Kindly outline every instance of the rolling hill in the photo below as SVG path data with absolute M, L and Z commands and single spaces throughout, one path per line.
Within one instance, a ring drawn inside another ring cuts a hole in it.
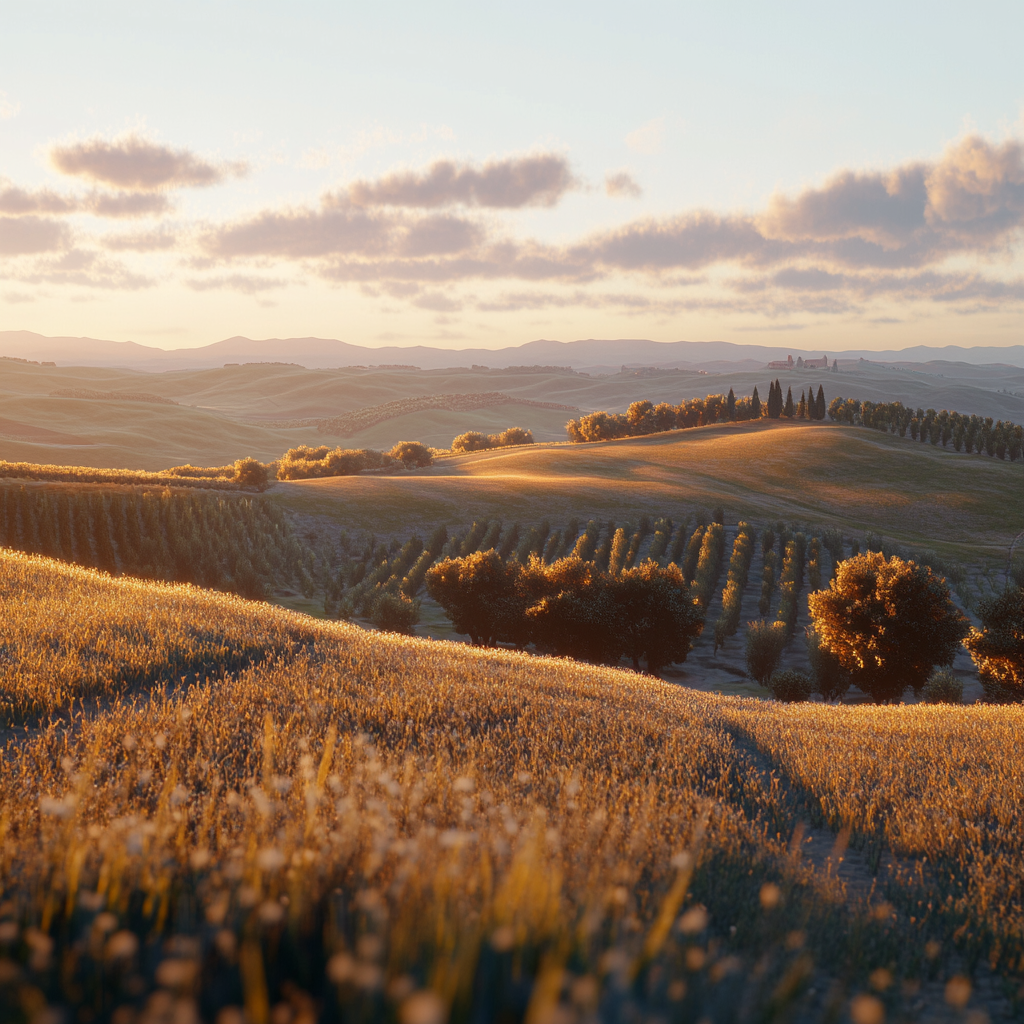
M 387 448 L 401 440 L 419 440 L 436 447 L 448 447 L 453 437 L 470 429 L 492 432 L 515 425 L 532 430 L 537 441 L 562 441 L 569 412 L 521 403 L 554 403 L 582 410 L 621 411 L 638 399 L 673 402 L 714 393 L 750 394 L 756 385 L 764 399 L 772 373 L 748 370 L 711 374 L 682 370 L 659 371 L 653 374 L 626 372 L 604 377 L 548 369 L 514 370 L 310 370 L 296 366 L 251 365 L 153 374 L 97 367 L 43 367 L 9 361 L 0 361 L 0 419 L 0 459 L 156 470 L 183 463 L 223 465 L 249 454 L 267 462 L 298 443 Z M 947 409 L 1001 419 L 1024 420 L 1024 370 L 960 365 L 934 365 L 925 370 L 858 362 L 840 374 L 793 370 L 773 372 L 798 398 L 803 388 L 823 386 L 828 400 L 839 395 L 875 401 L 899 400 L 912 407 Z M 347 436 L 319 433 L 313 421 L 391 402 L 430 395 L 507 394 L 509 402 L 459 413 L 435 409 L 400 415 Z M 82 391 L 153 395 L 177 404 L 55 396 L 53 392 Z M 74 444 L 40 436 L 40 429 L 69 436 Z
M 371 527 L 379 533 L 425 531 L 440 523 L 465 524 L 477 519 L 564 524 L 572 517 L 635 519 L 641 514 L 678 516 L 682 510 L 723 506 L 730 522 L 742 517 L 758 523 L 769 519 L 839 525 L 847 531 L 876 531 L 907 545 L 955 552 L 962 559 L 998 558 L 1024 525 L 1024 505 L 1019 501 L 1024 478 L 1021 464 L 967 455 L 866 429 L 824 424 L 757 424 L 718 425 L 645 437 L 579 445 L 547 444 L 443 458 L 430 468 L 399 476 L 371 474 L 276 484 L 271 499 L 297 510 L 331 517 L 351 528 Z

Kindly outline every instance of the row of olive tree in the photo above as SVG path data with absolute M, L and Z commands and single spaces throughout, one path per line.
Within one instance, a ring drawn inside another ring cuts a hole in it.
M 426 574 L 426 589 L 450 618 L 456 631 L 468 634 L 475 644 L 511 643 L 521 648 L 531 643 L 543 652 L 614 665 L 625 655 L 638 669 L 642 658 L 652 674 L 669 664 L 683 662 L 703 628 L 704 612 L 675 564 L 662 568 L 651 560 L 613 574 L 572 554 L 547 565 L 533 556 L 525 564 L 516 558 L 504 559 L 493 549 L 438 562 Z

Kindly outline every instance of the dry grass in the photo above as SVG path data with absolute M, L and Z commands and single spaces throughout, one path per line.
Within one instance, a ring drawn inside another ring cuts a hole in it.
M 545 445 L 481 452 L 448 459 L 409 478 L 369 477 L 307 482 L 276 489 L 276 500 L 306 511 L 340 515 L 354 524 L 374 522 L 379 530 L 426 530 L 439 522 L 468 524 L 473 519 L 567 522 L 573 516 L 628 518 L 639 514 L 676 515 L 679 508 L 723 505 L 729 518 L 839 524 L 848 532 L 873 530 L 912 546 L 935 548 L 972 561 L 983 555 L 1001 556 L 1024 522 L 1019 496 L 1022 466 L 986 458 L 963 456 L 864 428 L 798 424 L 732 424 L 584 445 Z
M 291 1018 L 356 1019 L 498 1019 L 558 1020 L 770 1016 L 785 1011 L 818 1020 L 866 987 L 871 970 L 914 981 L 963 969 L 959 951 L 981 950 L 1005 974 L 1017 970 L 1009 913 L 990 905 L 984 937 L 967 937 L 978 914 L 956 903 L 918 924 L 900 909 L 869 913 L 791 856 L 786 845 L 803 808 L 770 774 L 772 768 L 800 783 L 812 769 L 774 735 L 833 728 L 826 749 L 832 783 L 866 842 L 882 841 L 874 779 L 939 814 L 957 810 L 979 828 L 962 830 L 961 860 L 940 863 L 966 879 L 988 852 L 989 801 L 1002 790 L 997 826 L 1019 835 L 1021 791 L 1011 742 L 981 761 L 935 753 L 946 722 L 961 722 L 964 741 L 995 724 L 1009 738 L 1020 717 L 1004 710 L 886 709 L 800 709 L 711 697 L 614 669 L 368 633 L 186 588 L 114 580 L 40 559 L 3 553 L 0 568 L 6 594 L 36 594 L 32 608 L 7 622 L 0 684 L 8 694 L 62 680 L 72 694 L 123 665 L 149 666 L 130 697 L 10 740 L 0 759 L 0 944 L 0 1000 L 30 1018 L 49 1001 L 105 1015 L 124 1005 L 119 1021 L 213 1017 L 224 1005 L 244 1006 L 252 1024 Z M 216 669 L 186 691 L 165 686 L 177 649 L 200 652 Z M 899 713 L 900 744 L 874 750 L 889 768 L 857 755 L 872 727 L 878 744 Z M 95 651 L 95 673 L 66 678 L 79 650 Z M 229 662 L 241 641 L 252 648 L 249 668 Z M 68 631 L 73 638 L 50 663 L 41 655 Z M 914 985 L 884 995 L 897 1009 Z M 916 788 L 898 784 L 908 765 L 915 767 Z M 915 899 L 921 883 L 894 878 Z

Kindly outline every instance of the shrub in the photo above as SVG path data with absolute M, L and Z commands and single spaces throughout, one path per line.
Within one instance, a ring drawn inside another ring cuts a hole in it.
M 871 552 L 842 561 L 830 589 L 811 594 L 808 599 L 811 616 L 822 647 L 832 652 L 850 674 L 852 682 L 878 702 L 898 700 L 908 684 L 919 692 L 935 665 L 950 665 L 969 626 L 963 615 L 952 603 L 947 585 L 928 568 L 894 556 L 888 560 L 882 553 Z
M 721 615 L 716 623 L 714 632 L 715 650 L 724 643 L 726 638 L 735 634 L 738 628 L 740 618 L 742 595 L 746 586 L 755 544 L 755 534 L 749 524 L 742 522 L 738 524 L 738 531 L 730 560 L 726 585 L 723 591 L 723 605 Z
M 932 673 L 922 690 L 922 697 L 925 703 L 934 704 L 963 704 L 963 682 L 947 669 L 939 669 Z
M 387 453 L 389 457 L 403 462 L 407 468 L 430 466 L 433 462 L 433 457 L 430 450 L 420 442 L 414 441 L 402 441 L 397 444 Z
M 454 438 L 451 445 L 451 450 L 457 453 L 474 452 L 472 451 L 484 450 L 490 447 L 487 436 L 478 431 L 469 431 Z
M 302 445 L 287 451 L 278 462 L 278 478 L 284 480 L 294 480 L 349 475 L 353 475 L 367 469 L 383 468 L 395 461 L 390 456 L 372 449 L 330 449 L 325 445 L 314 448 Z
M 972 628 L 963 643 L 977 666 L 987 703 L 1014 703 L 1024 701 L 1024 590 L 1015 585 L 999 596 L 980 603 L 979 612 L 983 630 Z
M 807 701 L 814 691 L 814 684 L 808 676 L 798 671 L 777 671 L 771 675 L 768 686 L 776 700 L 787 702 L 794 702 Z
M 478 431 L 469 431 L 453 439 L 451 447 L 452 452 L 463 453 L 512 446 L 530 444 L 534 443 L 532 432 L 519 427 L 511 427 L 499 433 L 486 435 Z
M 370 614 L 371 621 L 378 629 L 388 632 L 403 633 L 410 634 L 419 619 L 420 601 L 411 599 L 402 592 L 392 593 L 385 591 L 380 594 L 373 603 Z
M 724 528 L 721 523 L 714 522 L 704 532 L 693 582 L 693 591 L 702 608 L 706 608 L 715 589 L 720 574 L 724 552 Z
M 254 458 L 247 457 L 234 462 L 234 482 L 241 486 L 262 491 L 267 488 L 269 481 L 269 474 L 268 467 Z
M 748 672 L 752 678 L 763 686 L 767 685 L 781 658 L 782 652 L 787 640 L 787 631 L 784 623 L 760 621 L 749 622 L 746 638 L 746 661 Z

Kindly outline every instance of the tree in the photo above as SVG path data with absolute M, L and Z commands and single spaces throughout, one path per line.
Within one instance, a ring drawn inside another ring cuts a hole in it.
M 810 594 L 808 600 L 813 626 L 821 648 L 832 653 L 855 685 L 878 702 L 897 701 L 908 685 L 919 691 L 936 665 L 950 665 L 968 628 L 967 618 L 953 605 L 945 580 L 934 575 L 928 567 L 875 551 L 842 561 L 829 589 Z
M 785 418 L 794 418 L 795 408 L 792 393 L 792 388 L 789 386 L 787 393 L 785 404 L 782 414 Z
M 269 483 L 269 474 L 268 467 L 254 458 L 247 457 L 234 462 L 234 482 L 244 487 L 250 487 L 260 491 L 265 490 Z
M 761 403 L 756 385 L 755 384 L 753 391 L 751 401 L 751 416 L 753 419 L 757 419 L 761 417 Z
M 1024 588 L 1012 587 L 1001 595 L 983 602 L 978 609 L 983 629 L 972 628 L 963 643 L 971 655 L 978 670 L 987 703 L 1024 702 Z
M 429 595 L 440 604 L 452 622 L 456 632 L 468 634 L 474 644 L 492 644 L 496 639 L 508 638 L 510 620 L 514 620 L 518 586 L 523 569 L 517 561 L 504 562 L 494 549 L 455 559 L 447 558 L 432 567 L 426 574 L 425 581 Z
M 761 620 L 748 623 L 748 629 L 746 637 L 746 662 L 749 675 L 762 686 L 767 687 L 770 679 L 779 664 L 782 652 L 788 638 L 786 626 L 781 622 L 768 622 Z
M 808 406 L 805 393 L 801 391 L 801 396 L 797 407 L 796 414 L 796 419 L 809 419 L 811 418 L 808 412 Z
M 781 387 L 781 383 L 777 380 L 770 383 L 770 387 L 769 396 L 767 404 L 767 417 L 775 419 L 781 417 L 783 405 Z
M 484 450 L 490 447 L 489 441 L 487 436 L 478 431 L 469 431 L 454 438 L 451 445 L 451 451 L 460 453 Z
M 729 421 L 734 421 L 736 418 L 736 400 L 733 388 L 730 386 L 726 401 L 726 413 Z
M 815 419 L 820 420 L 824 420 L 826 415 L 826 403 L 823 388 L 820 384 L 819 386 L 816 403 Z
M 395 445 L 388 453 L 390 457 L 403 462 L 407 468 L 431 466 L 433 459 L 430 450 L 420 442 L 412 441 L 402 441 Z
M 609 583 L 610 597 L 614 612 L 616 646 L 639 667 L 640 658 L 646 659 L 648 672 L 656 675 L 667 664 L 684 662 L 705 622 L 703 611 L 691 597 L 681 572 L 675 564 L 662 569 L 653 561 L 647 560 L 639 566 L 626 570 Z

